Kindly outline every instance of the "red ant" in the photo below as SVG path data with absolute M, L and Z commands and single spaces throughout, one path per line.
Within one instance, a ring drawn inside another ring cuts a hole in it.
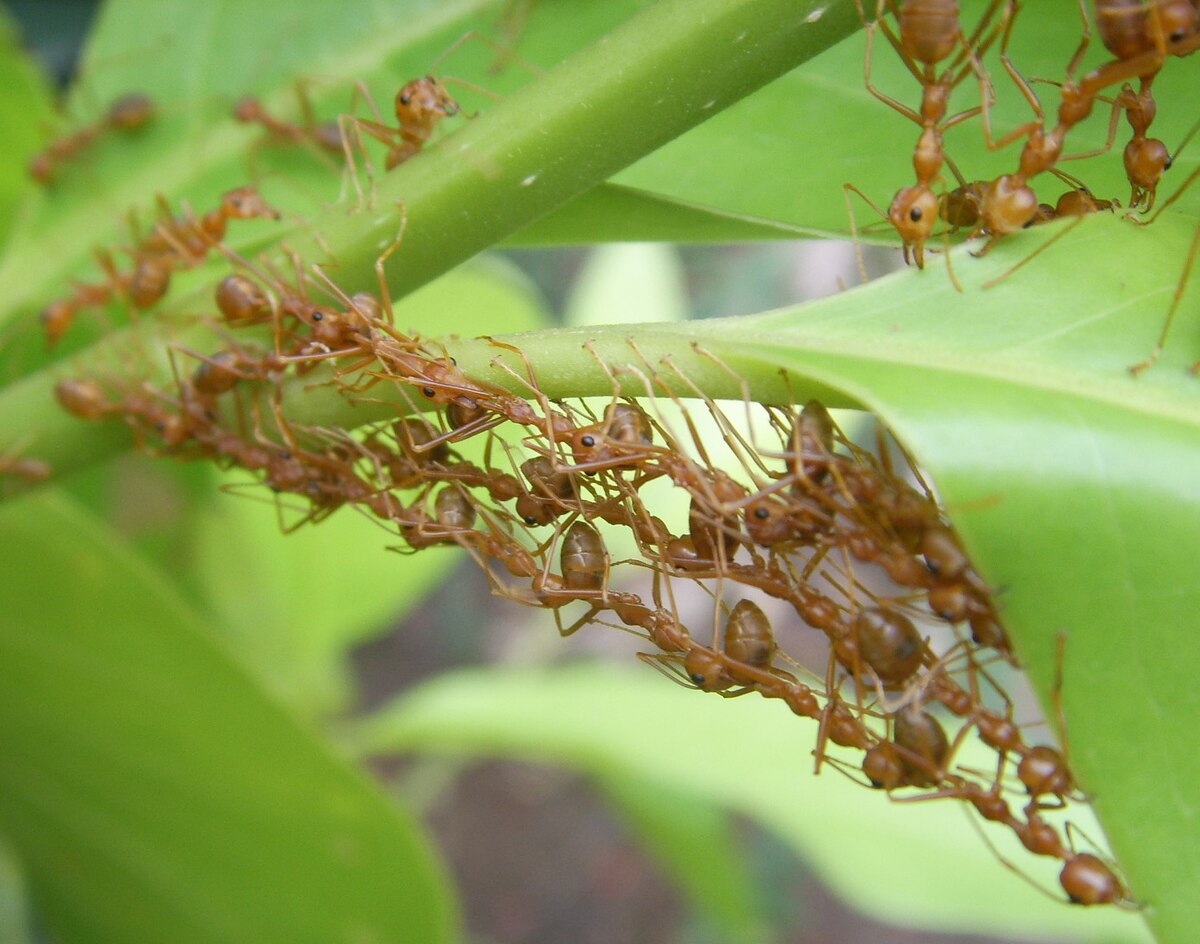
M 15 477 L 26 485 L 34 485 L 49 479 L 53 473 L 52 467 L 44 460 L 34 457 L 21 455 L 22 447 L 16 446 L 0 454 L 0 481 L 7 476 Z
M 296 124 L 285 121 L 271 114 L 257 97 L 251 96 L 244 97 L 234 104 L 232 111 L 234 119 L 245 124 L 260 124 L 273 138 L 287 143 L 299 145 L 312 145 L 329 154 L 342 155 L 345 147 L 340 124 L 337 120 L 318 122 L 313 113 L 311 103 L 302 86 L 297 86 L 297 95 L 302 109 L 302 124 Z
M 30 161 L 28 167 L 30 175 L 39 183 L 45 186 L 51 184 L 63 164 L 71 160 L 108 130 L 126 133 L 138 131 L 153 121 L 157 110 L 152 98 L 142 93 L 130 93 L 117 99 L 102 118 L 54 142 L 38 153 Z
M 844 190 L 855 192 L 894 226 L 902 239 L 905 262 L 909 261 L 909 252 L 919 269 L 924 267 L 924 247 L 938 219 L 938 199 L 932 189 L 945 158 L 943 132 L 981 113 L 978 106 L 946 118 L 951 93 L 978 65 L 978 59 L 995 40 L 999 30 L 990 24 L 1000 0 L 991 0 L 978 26 L 969 38 L 963 35 L 956 0 L 905 0 L 898 11 L 899 37 L 893 32 L 884 15 L 885 0 L 879 0 L 875 21 L 868 22 L 860 0 L 856 1 L 867 30 L 865 86 L 872 95 L 923 129 L 912 159 L 918 183 L 897 192 L 886 215 L 854 185 L 844 184 Z M 871 82 L 874 30 L 880 29 L 908 69 L 923 88 L 920 110 L 915 110 L 878 90 Z M 934 68 L 957 50 L 957 54 L 939 77 Z
M 256 218 L 279 219 L 280 213 L 266 203 L 253 188 L 237 188 L 224 194 L 219 206 L 198 219 L 189 212 L 175 218 L 163 197 L 158 197 L 161 216 L 153 231 L 140 241 L 132 251 L 134 266 L 130 273 L 120 273 L 108 252 L 96 252 L 96 259 L 107 277 L 103 283 L 78 283 L 69 297 L 51 302 L 42 311 L 39 318 L 46 332 L 48 342 L 52 347 L 69 328 L 80 311 L 107 303 L 120 296 L 138 310 L 149 308 L 166 295 L 173 270 L 195 267 L 204 259 L 210 247 L 221 243 L 230 220 Z

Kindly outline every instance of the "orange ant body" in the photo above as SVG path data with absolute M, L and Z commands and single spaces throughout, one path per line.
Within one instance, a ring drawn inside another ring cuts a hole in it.
M 155 117 L 157 109 L 152 99 L 143 93 L 130 93 L 117 99 L 102 118 L 54 142 L 38 153 L 30 161 L 28 167 L 30 175 L 39 183 L 46 186 L 53 182 L 63 164 L 71 160 L 88 147 L 105 132 L 111 130 L 126 133 L 137 131 L 149 124 Z
M 921 269 L 924 265 L 924 247 L 938 221 L 938 198 L 932 189 L 940 174 L 945 158 L 943 139 L 946 130 L 979 114 L 979 106 L 947 117 L 951 92 L 978 66 L 978 58 L 994 41 L 999 31 L 988 28 L 1000 0 L 992 0 L 971 37 L 964 36 L 959 19 L 957 0 L 905 0 L 898 11 L 899 35 L 895 35 L 884 16 L 884 0 L 880 0 L 875 21 L 868 22 L 859 0 L 859 13 L 867 27 L 866 88 L 872 95 L 922 128 L 913 159 L 916 183 L 897 192 L 885 216 L 901 237 L 905 261 L 911 259 Z M 922 102 L 917 111 L 876 89 L 870 79 L 874 32 L 880 28 L 909 71 L 922 85 Z M 958 49 L 958 53 L 938 76 L 935 67 Z M 858 193 L 874 208 L 874 204 L 849 183 L 844 189 Z
M 49 303 L 38 317 L 46 331 L 48 343 L 53 346 L 69 328 L 80 311 L 106 304 L 120 296 L 139 311 L 149 308 L 166 296 L 174 270 L 194 267 L 202 262 L 210 248 L 221 243 L 230 220 L 257 218 L 279 219 L 279 212 L 267 204 L 253 188 L 243 187 L 225 192 L 219 206 L 198 219 L 189 213 L 175 218 L 161 196 L 159 202 L 162 218 L 132 252 L 134 263 L 132 272 L 119 272 L 109 253 L 97 252 L 96 257 L 107 278 L 103 283 L 78 283 L 72 295 Z M 241 283 L 242 306 L 261 304 L 248 294 L 251 290 Z
M 1035 112 L 1035 119 L 996 141 L 991 138 L 989 115 L 989 93 L 984 95 L 983 116 L 985 139 L 990 148 L 998 148 L 1020 137 L 1027 136 L 1016 173 L 1003 175 L 992 182 L 984 194 L 978 231 L 993 237 L 980 253 L 986 252 L 997 239 L 1017 231 L 1037 220 L 1039 204 L 1027 181 L 1062 161 L 1099 154 L 1111 147 L 1114 125 L 1107 144 L 1097 150 L 1062 157 L 1067 133 L 1090 114 L 1101 89 L 1137 76 L 1141 81 L 1140 94 L 1126 88 L 1117 98 L 1116 109 L 1125 108 L 1135 135 L 1123 157 L 1132 188 L 1131 206 L 1153 203 L 1155 188 L 1170 160 L 1164 144 L 1145 135 L 1156 112 L 1149 88 L 1167 54 L 1185 55 L 1196 38 L 1197 15 L 1191 0 L 1165 0 L 1154 5 L 1116 0 L 1096 3 L 1102 39 L 1117 60 L 1094 69 L 1078 82 L 1073 79 L 1091 38 L 1086 10 L 1079 4 L 1085 33 L 1067 68 L 1056 125 L 1047 132 L 1044 113 L 1034 91 L 1013 66 L 1006 53 L 1017 3 L 1011 1 L 1000 55 L 1003 66 Z
M 338 120 L 318 122 L 313 115 L 307 97 L 301 94 L 301 101 L 304 119 L 302 124 L 289 123 L 271 114 L 256 97 L 248 96 L 235 103 L 232 113 L 235 120 L 245 124 L 260 124 L 273 138 L 287 143 L 299 145 L 313 144 L 322 151 L 339 156 L 343 154 L 344 146 L 341 128 Z
M 392 170 L 421 151 L 441 121 L 460 113 L 460 106 L 435 76 L 427 75 L 407 82 L 396 94 L 393 107 L 398 127 L 393 127 L 377 120 L 349 119 L 353 127 L 386 145 L 385 168 Z
M 198 219 L 189 212 L 179 217 L 175 216 L 163 198 L 159 196 L 160 219 L 153 230 L 136 248 L 135 257 L 160 255 L 169 257 L 184 266 L 193 265 L 206 256 L 209 250 L 223 240 L 230 220 L 259 218 L 278 220 L 281 214 L 266 203 L 256 189 L 249 187 L 238 187 L 224 193 L 218 206 Z
M 41 459 L 29 456 L 18 455 L 19 450 L 14 449 L 12 452 L 0 453 L 0 481 L 6 476 L 16 477 L 27 485 L 33 485 L 44 481 L 51 477 L 53 470 L 49 463 Z

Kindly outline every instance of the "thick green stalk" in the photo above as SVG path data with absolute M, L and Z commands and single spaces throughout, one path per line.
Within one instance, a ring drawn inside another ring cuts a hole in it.
M 387 275 L 394 295 L 407 293 L 606 180 L 611 175 L 841 39 L 858 25 L 852 5 L 844 0 L 664 0 L 502 102 L 441 143 L 382 179 L 369 195 L 373 208 L 347 216 L 337 209 L 314 221 L 310 232 L 290 242 L 305 260 L 335 265 L 337 280 L 348 291 L 374 288 L 376 259 L 395 239 L 404 219 L 403 241 L 387 261 Z M 92 372 L 129 358 L 129 351 L 162 351 L 168 340 L 208 348 L 191 328 L 183 335 L 177 320 L 111 336 L 69 366 L 57 365 L 12 385 L 0 393 L 0 428 L 4 439 L 66 471 L 96 461 L 128 445 L 128 437 L 113 424 L 85 427 L 58 409 L 49 394 L 58 378 L 80 373 L 77 365 L 85 361 Z M 362 408 L 332 407 L 328 391 L 302 396 L 293 391 L 289 412 L 299 421 L 360 421 L 368 416 Z M 207 284 L 170 303 L 169 312 L 209 309 Z M 165 382 L 168 376 L 160 364 L 157 376 Z

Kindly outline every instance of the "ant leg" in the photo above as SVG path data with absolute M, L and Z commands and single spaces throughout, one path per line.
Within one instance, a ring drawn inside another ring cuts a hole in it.
M 1030 85 L 1018 72 L 1008 56 L 1008 47 L 1016 12 L 1020 5 L 1011 0 L 1004 16 L 1004 30 L 1000 58 L 1003 67 L 1032 108 L 1036 116 L 1033 120 L 1023 124 L 997 140 L 992 135 L 990 111 L 995 98 L 994 86 L 979 60 L 973 59 L 972 63 L 981 87 L 981 115 L 985 144 L 990 150 L 999 150 L 1044 125 L 1044 114 L 1040 101 Z
M 874 36 L 876 28 L 882 29 L 884 34 L 908 69 L 923 85 L 925 80 L 890 29 L 883 18 L 866 24 L 866 50 L 864 66 L 864 83 L 867 91 L 874 97 L 918 125 L 922 125 L 922 119 L 916 111 L 884 93 L 874 86 L 871 80 L 872 65 L 874 52 Z
M 946 228 L 942 232 L 943 244 L 943 253 L 946 263 L 948 276 L 953 287 L 959 294 L 963 294 L 964 290 L 955 273 L 952 262 L 951 254 L 950 229 Z
M 383 253 L 376 260 L 374 265 L 379 286 L 381 304 L 387 324 L 394 327 L 395 322 L 391 296 L 387 281 L 385 270 L 385 263 L 390 256 L 402 243 L 408 224 L 407 206 L 403 200 L 398 200 L 396 205 L 400 215 L 400 223 L 396 237 Z
M 1195 231 L 1183 270 L 1177 283 L 1165 321 L 1157 343 L 1150 356 L 1145 360 L 1128 368 L 1130 373 L 1137 376 L 1155 363 L 1161 354 L 1176 314 L 1181 304 L 1200 246 L 1200 225 Z M 1189 372 L 1194 376 L 1200 373 L 1200 359 L 1189 367 Z
M 354 86 L 349 113 L 339 115 L 338 122 L 346 164 L 357 197 L 356 212 L 374 207 L 376 188 L 376 169 L 362 136 L 364 131 L 391 149 L 399 132 L 386 124 L 370 91 L 362 80 L 358 80 Z M 357 161 L 354 155 L 355 148 L 362 157 L 371 194 L 364 204 L 363 192 L 357 176 Z M 355 112 L 359 95 L 365 100 L 374 120 L 357 118 Z
M 1003 281 L 1030 262 L 1082 222 L 1085 217 L 1079 216 L 1066 225 L 1062 227 L 1052 236 L 1026 256 L 1003 273 L 982 283 L 981 287 L 985 289 L 993 287 Z M 985 251 L 978 252 L 977 257 L 981 257 L 989 247 L 985 247 Z
M 849 183 L 843 183 L 843 189 L 850 226 L 850 233 L 854 247 L 856 260 L 862 285 L 869 281 L 861 241 L 850 195 L 851 191 L 858 195 L 874 210 L 879 214 L 882 219 L 887 220 L 887 214 L 883 213 L 876 204 L 857 187 Z

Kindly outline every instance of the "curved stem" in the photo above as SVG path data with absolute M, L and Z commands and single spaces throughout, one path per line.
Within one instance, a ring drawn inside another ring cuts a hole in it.
M 347 292 L 376 288 L 375 259 L 396 240 L 402 216 L 408 217 L 403 242 L 389 258 L 387 276 L 393 295 L 405 294 L 607 180 L 611 175 L 843 38 L 859 25 L 848 0 L 662 0 L 387 176 L 372 194 L 374 209 L 348 216 L 337 208 L 312 221 L 311 230 L 290 244 L 307 262 L 324 264 Z M 110 424 L 84 425 L 58 408 L 50 395 L 57 380 L 80 372 L 61 362 L 8 387 L 0 395 L 0 449 L 19 443 L 63 473 L 128 447 L 129 437 Z M 168 341 L 206 348 L 196 328 L 180 329 L 177 313 L 209 309 L 207 284 L 169 302 L 159 323 L 115 334 L 79 357 L 93 371 L 122 363 L 122 351 L 163 351 Z M 298 405 L 298 421 L 327 413 L 319 388 L 311 393 L 312 409 Z M 152 380 L 169 381 L 165 356 L 155 365 L 139 365 Z

